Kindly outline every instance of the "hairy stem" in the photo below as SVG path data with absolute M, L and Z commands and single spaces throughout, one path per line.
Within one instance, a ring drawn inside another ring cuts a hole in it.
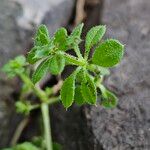
M 83 58 L 79 48 L 80 47 L 76 46 L 75 45 L 74 50 L 77 56 L 81 59 Z
M 49 109 L 48 104 L 44 103 L 41 104 L 41 108 L 43 119 L 44 127 L 44 131 L 45 139 L 47 150 L 53 150 L 52 140 L 51 131 L 50 122 Z
M 58 52 L 66 58 L 66 60 L 69 60 L 67 61 L 73 64 L 73 65 L 80 66 L 84 66 L 89 70 L 93 72 L 95 72 L 97 70 L 95 65 L 93 64 L 89 64 L 85 59 L 84 60 L 82 56 L 82 58 L 78 58 L 64 52 Z
M 25 83 L 31 87 L 32 90 L 33 88 L 34 93 L 39 97 L 42 102 L 47 102 L 48 100 L 48 99 L 45 93 L 44 94 L 44 90 L 43 92 L 39 87 L 36 87 L 32 82 L 28 76 L 22 73 L 23 74 L 19 74 L 20 77 L 23 81 Z

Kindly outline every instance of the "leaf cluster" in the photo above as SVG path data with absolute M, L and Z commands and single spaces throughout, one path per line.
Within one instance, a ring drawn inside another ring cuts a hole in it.
M 47 29 L 45 25 L 41 25 L 38 29 L 35 38 L 34 42 L 34 46 L 28 54 L 27 59 L 29 63 L 33 64 L 38 61 L 40 62 L 36 70 L 33 74 L 32 79 L 33 83 L 37 83 L 48 71 L 52 74 L 57 75 L 61 74 L 64 69 L 65 65 L 69 65 L 67 64 L 78 66 L 75 70 L 70 76 L 66 78 L 64 82 L 60 93 L 62 102 L 62 103 L 66 109 L 71 106 L 73 102 L 75 102 L 80 105 L 87 103 L 95 105 L 97 100 L 97 92 L 98 87 L 102 93 L 102 100 L 101 104 L 107 107 L 108 106 L 107 101 L 116 101 L 109 107 L 115 107 L 117 99 L 116 96 L 107 90 L 101 90 L 100 86 L 101 82 L 97 83 L 102 76 L 109 74 L 108 68 L 112 67 L 119 63 L 123 56 L 124 51 L 124 47 L 119 41 L 112 39 L 108 39 L 102 42 L 102 38 L 106 31 L 106 27 L 102 25 L 96 26 L 90 29 L 86 36 L 85 41 L 85 49 L 83 57 L 79 48 L 79 45 L 82 41 L 81 36 L 83 24 L 79 24 L 72 32 L 69 36 L 65 28 L 58 29 L 55 33 L 54 36 L 50 37 Z M 71 55 L 66 52 L 71 49 L 74 50 L 77 57 Z M 89 54 L 92 48 L 94 51 L 92 58 L 89 59 Z
M 101 91 L 101 105 L 107 108 L 111 108 L 116 106 L 118 100 L 116 96 L 102 85 L 102 80 L 104 76 L 109 74 L 109 68 L 116 66 L 121 60 L 123 56 L 124 51 L 124 47 L 118 40 L 112 39 L 102 40 L 103 37 L 106 31 L 106 26 L 100 25 L 94 27 L 89 30 L 85 38 L 85 47 L 84 54 L 82 55 L 79 44 L 83 41 L 81 38 L 82 28 L 83 30 L 83 24 L 79 24 L 72 32 L 69 36 L 67 30 L 63 27 L 58 29 L 53 36 L 50 36 L 47 27 L 44 25 L 40 25 L 35 35 L 34 40 L 34 46 L 28 54 L 27 57 L 27 62 L 31 64 L 36 64 L 36 69 L 32 75 L 32 82 L 35 84 L 41 80 L 45 76 L 47 72 L 54 75 L 60 75 L 63 71 L 66 65 L 75 65 L 76 67 L 72 74 L 65 79 L 60 92 L 61 101 L 65 108 L 70 107 L 74 102 L 80 105 L 87 103 L 95 106 L 98 98 L 98 92 Z M 23 56 L 19 56 L 5 65 L 3 69 L 9 76 L 13 76 L 19 73 L 23 73 L 26 62 L 25 58 Z M 76 56 L 70 55 L 67 50 L 73 50 L 76 54 Z M 95 50 L 91 58 L 89 56 L 91 50 Z
M 26 65 L 26 58 L 24 56 L 20 55 L 21 56 L 18 56 L 14 59 L 9 61 L 8 63 L 3 66 L 2 71 L 6 73 L 7 73 L 8 77 L 12 78 L 13 77 L 19 74 L 24 72 L 25 70 L 25 68 L 24 68 Z

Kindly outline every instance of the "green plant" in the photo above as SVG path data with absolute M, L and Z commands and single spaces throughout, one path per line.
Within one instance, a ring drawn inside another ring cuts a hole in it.
M 124 47 L 119 41 L 112 39 L 102 41 L 102 37 L 105 35 L 106 27 L 101 25 L 91 28 L 87 34 L 85 40 L 85 50 L 83 56 L 78 45 L 82 42 L 81 36 L 83 24 L 79 24 L 72 32 L 69 36 L 65 28 L 61 28 L 57 30 L 53 37 L 50 37 L 47 29 L 45 25 L 40 25 L 35 36 L 34 41 L 34 46 L 28 54 L 27 59 L 23 56 L 19 56 L 14 59 L 9 61 L 3 68 L 3 71 L 7 73 L 9 77 L 19 76 L 22 80 L 24 84 L 20 96 L 19 101 L 16 102 L 17 111 L 24 114 L 28 115 L 30 111 L 37 108 L 41 108 L 43 118 L 45 138 L 45 145 L 47 146 L 42 149 L 52 150 L 54 148 L 52 145 L 51 131 L 50 127 L 49 106 L 56 102 L 61 101 L 64 107 L 68 109 L 74 102 L 79 105 L 82 105 L 86 103 L 92 105 L 96 105 L 96 103 L 100 103 L 103 107 L 108 108 L 114 108 L 117 104 L 118 99 L 112 92 L 105 88 L 102 84 L 103 78 L 105 75 L 109 75 L 109 68 L 115 66 L 119 63 L 123 56 L 124 51 Z M 62 87 L 59 87 L 60 91 L 60 96 L 57 96 L 56 92 L 54 92 L 53 87 L 45 90 L 40 89 L 38 83 L 43 79 L 47 72 L 54 75 L 60 75 L 64 69 L 66 65 L 72 65 L 76 66 L 76 67 L 72 74 L 65 79 L 63 83 Z M 33 104 L 27 100 L 27 96 L 30 92 L 34 94 L 40 99 L 40 104 Z M 30 75 L 32 71 L 29 66 L 29 64 L 36 64 L 35 70 L 30 79 Z M 70 50 L 72 50 L 75 52 L 76 56 L 66 53 Z M 90 52 L 93 48 L 94 52 L 92 56 L 93 57 L 89 57 Z M 97 101 L 97 93 L 100 93 L 100 99 L 101 100 Z M 39 149 L 32 145 L 33 149 Z M 31 146 L 31 144 L 27 143 L 25 145 Z M 12 150 L 16 150 L 15 148 Z

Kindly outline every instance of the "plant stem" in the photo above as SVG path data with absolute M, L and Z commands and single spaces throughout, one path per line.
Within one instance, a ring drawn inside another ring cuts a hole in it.
M 54 97 L 50 98 L 50 100 L 45 104 L 51 105 L 60 101 L 60 97 Z M 33 109 L 37 109 L 42 106 L 39 104 L 34 104 L 36 105 L 31 105 L 30 111 L 35 110 Z
M 33 90 L 38 97 L 39 97 L 42 102 L 47 102 L 48 100 L 48 99 L 45 93 L 43 92 L 45 91 L 43 91 L 39 88 L 34 85 L 30 79 L 26 74 L 22 73 L 23 74 L 19 74 L 20 77 L 23 81 L 25 83 L 31 87 L 32 90 L 33 88 Z
M 50 122 L 49 109 L 48 104 L 44 103 L 41 104 L 41 108 L 43 119 L 44 127 L 44 131 L 45 139 L 47 150 L 53 150 L 52 140 L 51 131 Z
M 20 137 L 22 132 L 26 126 L 29 121 L 29 118 L 27 117 L 23 119 L 19 124 L 12 138 L 11 143 L 10 141 L 11 146 L 15 146 L 16 145 L 18 140 Z
M 81 59 L 83 58 L 79 48 L 80 47 L 76 46 L 75 45 L 74 50 L 77 56 Z
M 78 58 L 63 52 L 58 52 L 63 55 L 66 59 L 67 60 L 73 64 L 73 65 L 80 66 L 86 66 L 87 69 L 93 72 L 95 72 L 95 70 L 97 70 L 95 65 L 94 64 L 90 64 L 86 61 L 88 60 L 83 59 L 83 57 L 78 59 Z
M 49 110 L 49 104 L 51 104 L 59 100 L 58 98 L 53 98 L 52 101 L 49 102 L 49 99 L 45 93 L 40 88 L 35 86 L 27 75 L 23 74 L 19 74 L 19 75 L 24 82 L 25 83 L 29 85 L 33 90 L 35 93 L 40 99 L 42 103 L 41 104 L 42 118 L 43 116 L 44 131 L 45 139 L 47 150 L 53 150 L 52 140 L 51 133 L 50 121 Z M 38 105 L 37 104 L 34 108 L 33 106 L 33 110 L 35 108 L 38 108 Z M 32 110 L 32 107 L 31 108 Z

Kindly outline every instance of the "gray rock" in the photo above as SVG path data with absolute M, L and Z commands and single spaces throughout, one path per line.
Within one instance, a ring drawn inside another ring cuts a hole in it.
M 68 22 L 72 13 L 73 3 L 74 5 L 74 0 L 54 0 L 56 1 L 50 0 L 20 0 L 1 0 L 0 3 L 0 60 L 0 67 L 2 67 L 9 59 L 14 57 L 19 54 L 26 53 L 32 43 L 32 39 L 35 28 L 41 23 L 45 23 L 48 27 L 52 34 L 57 28 L 61 26 L 65 26 Z M 19 91 L 19 81 L 15 80 L 9 81 L 4 74 L 0 72 L 0 116 L 0 147 L 6 146 L 10 141 L 10 137 L 16 126 L 17 122 L 14 123 L 12 120 L 16 116 L 14 108 L 14 100 L 17 100 L 13 96 L 14 91 Z

